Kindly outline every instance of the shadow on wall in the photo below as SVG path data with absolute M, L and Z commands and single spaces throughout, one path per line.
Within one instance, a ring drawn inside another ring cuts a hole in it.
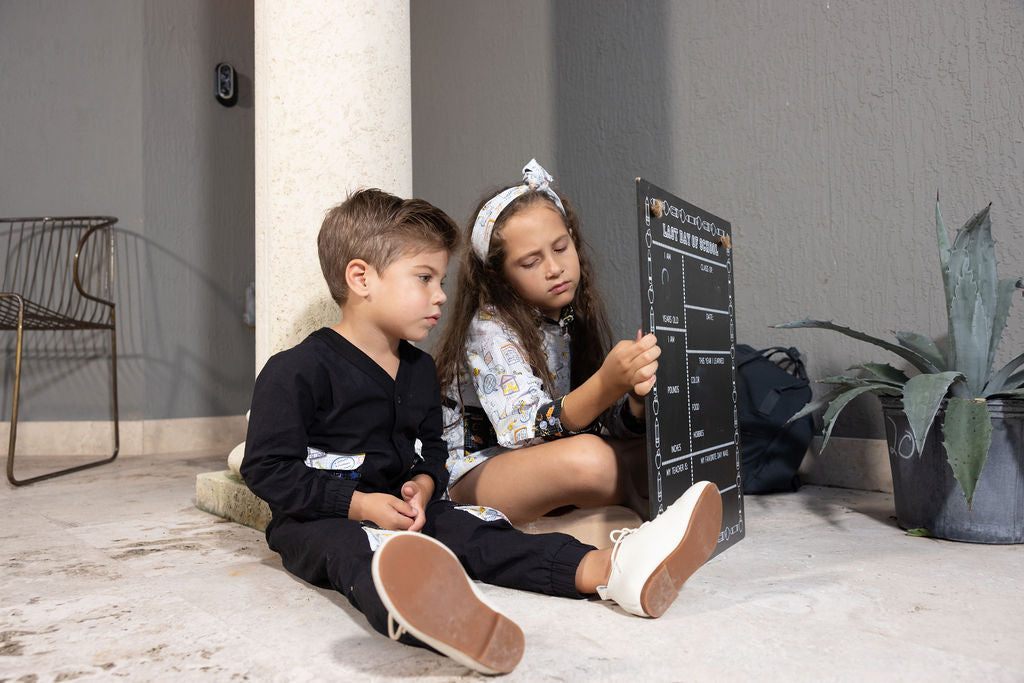
M 119 407 L 122 420 L 153 418 L 234 415 L 246 411 L 252 380 L 253 336 L 243 321 L 244 291 L 231 291 L 169 250 L 139 234 L 115 227 L 116 253 L 115 271 Z M 26 332 L 24 336 L 19 420 L 100 420 L 109 418 L 110 364 L 110 333 L 102 331 Z M 16 339 L 13 332 L 3 337 L 4 362 L 0 379 L 4 393 L 0 399 L 0 422 L 10 418 Z M 162 303 L 170 300 L 165 291 L 177 288 L 191 293 L 197 304 L 181 306 L 186 315 L 161 310 Z M 182 405 L 192 408 L 192 414 L 175 414 Z M 199 307 L 214 314 L 200 317 Z M 160 282 L 155 279 L 156 271 L 162 274 Z M 245 348 L 239 348 L 239 339 L 244 340 Z M 216 325 L 206 319 L 215 317 Z
M 667 28 L 671 12 L 667 1 L 598 3 L 574 0 L 552 3 L 555 44 L 557 182 L 580 211 L 583 235 L 590 246 L 599 287 L 605 299 L 614 336 L 621 338 L 632 336 L 640 325 L 637 257 L 634 248 L 636 225 L 634 178 L 641 175 L 653 182 L 684 193 L 685 188 L 672 188 L 672 133 L 669 89 L 671 85 Z

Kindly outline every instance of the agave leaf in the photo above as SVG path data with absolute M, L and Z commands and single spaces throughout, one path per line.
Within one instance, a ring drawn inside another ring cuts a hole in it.
M 1020 388 L 1024 388 L 1024 371 L 1013 375 L 1005 382 L 1004 387 L 1005 389 L 1016 390 Z
M 962 274 L 965 265 L 974 265 L 975 278 L 989 294 L 993 293 L 997 280 L 994 241 L 991 235 L 990 204 L 975 214 L 958 230 L 951 248 L 949 264 L 951 275 Z
M 886 382 L 869 378 L 842 376 L 838 376 L 816 380 L 820 383 L 835 385 L 839 388 L 833 391 L 838 394 L 853 388 L 860 387 L 870 387 L 877 395 L 896 396 L 902 396 L 903 386 L 894 383 Z
M 1024 388 L 1018 388 L 1016 389 L 1008 389 L 1008 390 L 999 392 L 995 395 L 986 398 L 1024 398 Z
M 952 297 L 952 288 L 949 275 L 950 257 L 950 243 L 948 233 L 944 224 L 941 214 L 938 192 L 936 193 L 936 227 L 940 264 L 947 304 L 947 309 Z
M 940 372 L 939 368 L 916 351 L 855 330 L 851 328 L 828 321 L 805 318 L 803 320 L 774 325 L 772 327 L 782 329 L 809 328 L 827 329 L 838 332 L 859 340 L 874 344 L 903 358 L 909 362 L 920 371 L 926 373 L 935 373 Z
M 947 404 L 945 419 L 943 424 L 944 444 L 948 461 L 965 497 L 968 509 L 971 509 L 973 497 L 980 474 L 987 458 L 990 445 L 992 428 L 987 405 L 984 399 L 968 399 L 950 398 Z
M 896 385 L 901 387 L 910 379 L 903 371 L 892 366 L 886 363 L 864 363 L 850 368 L 848 370 L 862 369 L 872 373 L 878 380 Z
M 927 337 L 918 333 L 903 331 L 894 331 L 894 334 L 900 344 L 915 351 L 929 360 L 939 369 L 945 369 L 949 368 L 949 364 L 944 354 L 934 341 Z
M 909 380 L 903 390 L 903 407 L 914 437 L 918 452 L 922 453 L 926 438 L 937 411 L 953 382 L 964 376 L 955 370 L 937 374 L 919 374 Z
M 951 294 L 947 307 L 950 343 L 952 351 L 952 367 L 964 372 L 970 393 L 979 396 L 991 371 L 989 353 L 997 308 L 997 278 L 994 242 L 991 235 L 990 204 L 970 218 L 957 232 L 950 253 L 948 273 Z
M 822 453 L 829 439 L 834 423 L 835 419 L 842 410 L 856 397 L 864 393 L 876 390 L 875 386 L 861 386 L 844 391 L 831 401 L 823 416 L 824 431 L 821 451 L 822 449 Z
M 875 378 L 847 376 L 833 376 L 819 379 L 817 382 L 825 384 L 841 385 L 849 387 L 870 385 L 898 390 L 901 388 L 901 385 L 893 382 L 879 380 Z
M 828 404 L 845 391 L 844 387 L 838 389 L 834 389 L 819 398 L 811 400 L 786 421 L 789 423 L 808 415 Z
M 1024 364 L 1024 352 L 1010 361 L 994 375 L 985 388 L 985 395 L 987 396 L 1000 391 L 1005 388 L 1014 388 L 1016 384 L 1013 378 L 1024 378 L 1024 375 L 1011 375 L 1016 369 Z
M 988 379 L 990 368 L 987 364 L 990 326 L 986 324 L 987 315 L 984 309 L 984 301 L 973 272 L 967 271 L 955 283 L 953 297 L 948 313 L 949 317 L 951 344 L 953 348 L 953 366 L 964 373 L 968 387 L 973 395 L 980 395 L 984 382 Z
M 998 348 L 1006 324 L 1014 293 L 1018 282 L 1013 279 L 1002 279 L 997 282 L 995 294 L 995 303 L 988 354 L 988 366 L 990 370 L 994 364 Z

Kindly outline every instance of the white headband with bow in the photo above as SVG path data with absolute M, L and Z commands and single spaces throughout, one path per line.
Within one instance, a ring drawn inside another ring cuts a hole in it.
M 471 243 L 473 251 L 482 261 L 486 261 L 490 240 L 497 217 L 515 199 L 529 191 L 536 190 L 544 192 L 551 198 L 564 216 L 565 210 L 558 196 L 550 187 L 552 177 L 534 158 L 523 169 L 523 184 L 504 190 L 486 203 L 476 217 L 471 236 Z

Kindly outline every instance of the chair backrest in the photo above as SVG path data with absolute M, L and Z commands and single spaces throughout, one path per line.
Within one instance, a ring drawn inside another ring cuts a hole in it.
M 40 314 L 45 318 L 51 313 L 86 324 L 106 324 L 110 322 L 114 288 L 114 237 L 112 227 L 118 219 L 111 217 L 94 216 L 84 217 L 0 218 L 0 255 L 3 259 L 0 275 L 0 292 L 14 292 L 45 310 Z

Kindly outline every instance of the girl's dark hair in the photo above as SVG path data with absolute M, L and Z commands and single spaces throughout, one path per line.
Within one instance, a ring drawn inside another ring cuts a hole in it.
M 458 389 L 459 369 L 464 360 L 469 327 L 478 310 L 487 305 L 493 308 L 498 318 L 520 341 L 534 374 L 542 380 L 549 395 L 558 398 L 543 349 L 543 335 L 537 323 L 537 312 L 529 303 L 525 302 L 506 279 L 503 270 L 506 254 L 501 236 L 503 227 L 511 217 L 526 208 L 543 202 L 562 215 L 551 198 L 543 191 L 530 191 L 517 198 L 504 209 L 496 220 L 486 261 L 482 262 L 469 246 L 472 228 L 477 215 L 487 201 L 503 190 L 497 190 L 486 195 L 479 203 L 471 216 L 464 236 L 454 301 L 449 306 L 449 320 L 438 345 L 435 356 L 441 390 Z M 576 249 L 580 265 L 580 279 L 573 302 L 574 318 L 571 329 L 571 387 L 576 388 L 597 371 L 610 347 L 611 335 L 604 304 L 596 290 L 593 272 L 579 228 L 579 220 L 570 202 L 559 193 L 565 212 L 563 219 Z

